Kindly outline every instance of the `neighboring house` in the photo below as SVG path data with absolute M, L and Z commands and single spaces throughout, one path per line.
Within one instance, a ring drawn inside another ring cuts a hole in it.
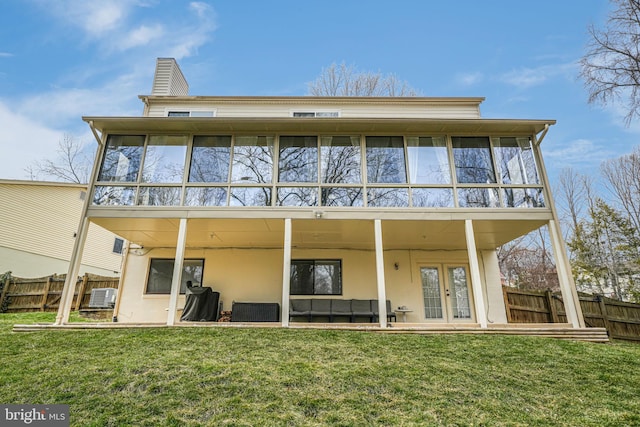
M 87 196 L 87 185 L 51 182 L 8 180 L 0 180 L 0 274 L 10 270 L 13 276 L 22 277 L 39 277 L 67 273 L 76 235 L 83 210 L 84 201 Z M 124 240 L 95 224 L 91 224 L 87 238 L 78 274 L 90 273 L 107 276 L 118 276 L 121 268 Z
M 152 94 L 140 97 L 144 104 L 143 117 L 83 117 L 101 144 L 75 254 L 79 258 L 86 228 L 94 223 L 127 239 L 134 245 L 127 255 L 115 314 L 121 323 L 165 322 L 174 325 L 184 302 L 184 286 L 188 280 L 217 290 L 226 310 L 235 302 L 274 302 L 280 304 L 282 326 L 288 326 L 292 299 L 378 299 L 380 327 L 387 326 L 385 299 L 394 307 L 406 306 L 406 321 L 414 325 L 460 324 L 482 328 L 507 323 L 496 247 L 548 224 L 570 327 L 584 326 L 539 146 L 554 120 L 481 119 L 479 98 L 245 97 L 188 96 L 188 85 L 174 59 L 158 59 Z M 71 300 L 67 285 L 57 323 L 66 323 Z

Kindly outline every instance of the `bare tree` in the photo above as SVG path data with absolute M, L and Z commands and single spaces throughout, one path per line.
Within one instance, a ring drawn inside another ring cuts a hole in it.
M 580 174 L 569 168 L 565 168 L 560 172 L 558 193 L 562 208 L 565 218 L 565 222 L 568 222 L 569 230 L 571 234 L 575 233 L 578 228 L 580 221 L 584 214 L 587 193 L 591 190 L 587 190 L 591 187 L 591 178 Z
M 605 184 L 615 197 L 634 227 L 640 231 L 640 145 L 634 149 L 632 153 L 618 158 L 604 161 L 601 165 L 601 171 L 605 178 Z
M 591 40 L 587 47 L 587 51 L 580 61 L 581 69 L 580 75 L 589 93 L 589 103 L 599 102 L 605 105 L 615 101 L 621 101 L 624 105 L 627 113 L 625 118 L 628 126 L 633 118 L 640 118 L 640 0 L 611 0 L 614 8 L 609 17 L 605 28 L 601 30 L 592 25 L 588 29 L 591 36 Z
M 347 66 L 345 63 L 337 64 L 333 63 L 328 68 L 323 68 L 321 73 L 316 80 L 308 84 L 308 94 L 314 96 L 351 96 L 374 97 L 378 96 L 403 97 L 418 96 L 418 92 L 410 86 L 405 81 L 399 80 L 394 74 L 384 75 L 379 72 L 360 72 L 352 65 Z
M 51 178 L 60 181 L 84 184 L 88 183 L 90 173 L 93 161 L 85 146 L 76 138 L 69 134 L 64 134 L 62 139 L 58 142 L 58 146 L 55 158 L 35 162 L 26 168 L 26 172 L 30 175 L 31 179 L 39 179 L 40 177 Z

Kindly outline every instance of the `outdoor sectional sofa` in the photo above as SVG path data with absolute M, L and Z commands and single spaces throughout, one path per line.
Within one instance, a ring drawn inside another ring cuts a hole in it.
M 370 322 L 376 322 L 379 314 L 377 299 L 366 300 L 358 299 L 290 299 L 289 312 L 290 319 L 296 318 L 306 318 L 309 323 L 315 317 L 328 317 L 330 322 L 333 322 L 336 317 L 348 317 L 350 322 L 355 322 L 356 318 L 368 318 Z M 387 319 L 391 322 L 391 319 L 396 320 L 396 314 L 391 308 L 390 300 L 386 300 Z

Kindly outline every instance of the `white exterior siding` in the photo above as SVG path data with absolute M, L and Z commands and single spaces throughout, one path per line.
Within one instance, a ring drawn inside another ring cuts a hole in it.
M 479 104 L 473 102 L 465 103 L 460 102 L 434 101 L 426 99 L 422 102 L 413 102 L 410 106 L 379 102 L 368 106 L 366 102 L 356 103 L 316 103 L 308 102 L 297 104 L 290 104 L 234 101 L 230 99 L 223 101 L 176 102 L 172 100 L 154 100 L 149 105 L 147 116 L 152 117 L 166 117 L 168 111 L 187 111 L 191 109 L 216 111 L 216 117 L 237 117 L 241 118 L 264 117 L 276 117 L 283 118 L 292 117 L 292 112 L 327 111 L 335 111 L 340 112 L 340 117 L 347 118 L 433 118 L 472 119 L 480 118 Z
M 152 95 L 186 96 L 188 93 L 188 84 L 178 65 L 174 59 L 170 58 L 158 58 L 157 63 L 156 70 L 153 82 Z
M 86 193 L 86 186 L 55 183 L 42 183 L 26 181 L 0 181 L 0 200 L 3 207 L 0 211 L 0 247 L 6 256 L 0 257 L 0 272 L 12 271 L 14 276 L 33 277 L 54 274 L 66 273 L 81 215 L 83 203 L 82 194 Z M 91 223 L 82 263 L 81 273 L 88 272 L 106 275 L 117 275 L 120 270 L 122 256 L 112 253 L 115 234 Z

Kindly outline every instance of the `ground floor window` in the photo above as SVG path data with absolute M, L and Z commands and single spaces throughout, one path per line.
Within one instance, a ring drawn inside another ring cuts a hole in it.
M 174 266 L 174 259 L 166 259 L 154 258 L 150 260 L 150 265 L 146 291 L 147 294 L 169 294 L 171 290 L 171 284 L 173 276 Z M 180 293 L 184 294 L 186 289 L 186 285 L 189 280 L 193 286 L 202 286 L 202 281 L 204 265 L 204 259 L 185 259 L 183 265 L 182 278 L 181 282 Z
M 341 263 L 341 260 L 292 260 L 291 264 L 290 295 L 342 295 Z

